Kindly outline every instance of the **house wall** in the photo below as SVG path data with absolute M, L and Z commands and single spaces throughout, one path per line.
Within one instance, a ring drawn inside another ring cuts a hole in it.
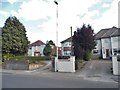
M 41 56 L 44 56 L 43 51 L 45 47 L 45 45 L 40 45 L 42 46 L 33 46 L 28 49 L 28 56 L 34 56 L 34 52 L 40 52 Z
M 112 55 L 119 54 L 120 54 L 119 49 L 120 51 L 120 35 L 119 37 L 117 36 L 115 37 L 111 37 L 111 41 L 112 51 Z M 117 51 L 117 52 L 116 53 L 116 51 Z
M 94 51 L 96 50 L 98 53 L 93 53 L 96 54 L 100 54 L 101 53 L 102 45 L 101 40 L 96 40 L 96 45 Z
M 107 51 L 105 50 L 109 50 L 109 57 L 111 57 L 111 56 L 116 54 L 120 55 L 120 36 L 115 36 L 117 37 L 103 38 L 100 40 L 96 40 L 97 44 L 94 50 L 93 51 L 93 57 L 97 57 L 100 56 L 100 51 L 102 51 L 102 58 L 104 59 L 108 58 L 107 55 Z M 94 52 L 95 52 L 95 53 L 94 54 Z M 99 53 L 96 53 L 97 52 Z
M 41 45 L 39 48 L 40 50 L 41 56 L 44 56 L 43 51 L 45 47 L 45 45 Z
M 62 56 L 70 56 L 71 54 L 71 50 L 66 50 L 65 52 L 64 48 L 66 47 L 71 48 L 71 42 L 65 42 L 61 44 L 62 48 Z
M 110 38 L 103 38 L 102 40 L 101 38 L 102 48 L 102 58 L 105 59 L 109 57 L 111 55 L 111 51 L 112 47 L 111 46 L 111 42 Z M 107 56 L 107 52 L 109 55 L 109 56 Z M 108 53 L 107 51 L 108 49 Z

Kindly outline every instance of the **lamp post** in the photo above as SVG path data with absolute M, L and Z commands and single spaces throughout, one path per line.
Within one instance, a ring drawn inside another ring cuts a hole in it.
M 53 2 L 56 4 L 56 46 L 57 44 L 56 50 L 57 60 L 58 58 L 58 2 L 56 1 Z
M 73 52 L 72 43 L 72 26 L 70 27 L 71 31 L 71 56 L 73 56 Z
M 56 52 L 55 65 L 55 73 L 57 71 L 57 67 L 58 57 L 58 2 L 56 1 L 53 2 L 56 4 Z

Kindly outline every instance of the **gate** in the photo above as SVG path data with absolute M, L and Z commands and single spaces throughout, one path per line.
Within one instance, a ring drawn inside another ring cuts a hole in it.
M 68 59 L 59 59 L 55 58 L 55 71 L 62 72 L 75 72 L 75 58 L 76 57 L 72 56 Z

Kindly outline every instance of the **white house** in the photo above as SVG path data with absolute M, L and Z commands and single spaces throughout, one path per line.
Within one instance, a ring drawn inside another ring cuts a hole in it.
M 71 54 L 71 37 L 67 38 L 67 39 L 62 41 L 61 43 L 62 51 L 62 56 L 70 56 Z
M 28 52 L 28 56 L 44 56 L 43 51 L 45 47 L 45 43 L 44 43 L 40 40 L 37 41 L 29 45 Z
M 119 46 L 120 42 L 120 28 L 113 27 L 111 28 L 104 29 L 100 30 L 97 34 L 95 34 L 96 45 L 97 44 L 94 50 L 93 51 L 94 56 L 98 57 L 102 57 L 104 59 L 110 58 L 113 54 L 114 55 L 120 54 L 120 44 Z

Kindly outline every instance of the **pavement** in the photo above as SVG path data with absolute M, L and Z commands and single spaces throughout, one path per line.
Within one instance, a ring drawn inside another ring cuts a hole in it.
M 118 83 L 119 82 L 118 78 L 119 77 L 112 74 L 110 68 L 111 70 L 111 61 L 109 60 L 90 60 L 92 61 L 88 61 L 85 65 L 84 63 L 84 67 L 78 70 L 74 73 L 66 73 L 54 72 L 52 69 L 51 61 L 47 61 L 47 63 L 46 61 L 47 65 L 39 69 L 30 71 L 16 70 L 0 70 L 1 71 L 4 73 L 8 73 L 21 74 L 37 75 L 39 75 L 47 77 L 55 77 L 60 78 L 58 77 L 69 78 L 74 77 L 79 78 L 83 78 L 85 80 L 95 81 L 110 82 L 114 82 Z

